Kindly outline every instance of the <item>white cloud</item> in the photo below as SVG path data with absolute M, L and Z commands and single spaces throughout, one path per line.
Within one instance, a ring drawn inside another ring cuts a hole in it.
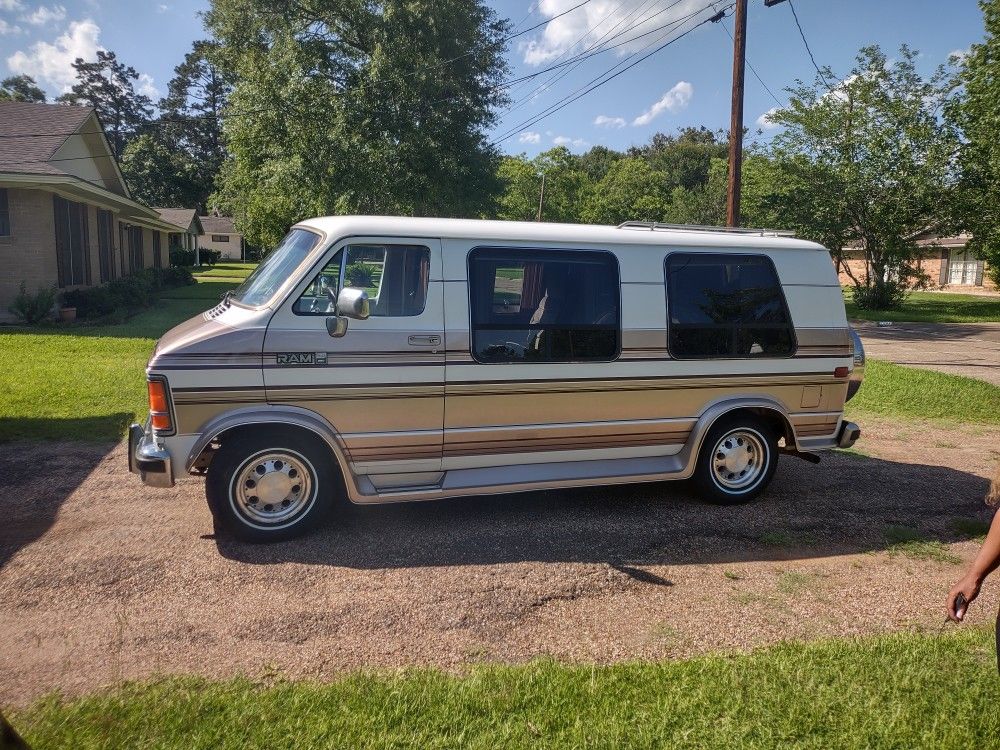
M 160 97 L 160 91 L 156 88 L 153 77 L 145 73 L 140 73 L 136 88 L 137 92 L 155 99 Z
M 626 123 L 625 119 L 621 117 L 615 116 L 598 115 L 593 122 L 594 125 L 599 127 L 616 128 L 621 128 L 625 127 Z
M 657 31 L 653 30 L 703 9 L 706 18 L 711 12 L 702 0 L 680 0 L 675 3 L 656 3 L 650 6 L 649 0 L 593 0 L 562 16 L 558 15 L 579 4 L 579 0 L 539 0 L 537 10 L 540 16 L 551 19 L 536 36 L 520 45 L 523 61 L 529 65 L 539 65 L 551 61 L 567 52 L 595 48 L 599 45 L 620 45 L 614 51 L 619 55 L 628 54 L 652 42 L 664 40 L 681 28 L 688 28 L 684 23 Z M 696 22 L 703 16 L 694 16 L 690 22 Z
M 170 6 L 165 4 L 158 4 L 157 7 L 157 12 L 160 13 L 164 13 L 170 10 Z
M 778 128 L 780 125 L 772 121 L 770 117 L 773 113 L 777 111 L 778 107 L 773 107 L 760 115 L 756 120 L 756 124 L 763 130 L 769 130 Z
M 64 6 L 59 5 L 48 7 L 43 5 L 22 16 L 21 20 L 32 25 L 44 25 L 59 22 L 65 19 L 66 15 L 66 10 Z
M 92 19 L 70 22 L 69 28 L 52 43 L 41 41 L 34 43 L 27 52 L 19 50 L 7 58 L 8 66 L 13 73 L 30 75 L 37 81 L 51 84 L 62 93 L 70 90 L 75 81 L 75 72 L 72 67 L 73 61 L 78 57 L 88 60 L 93 60 L 99 47 L 98 40 L 101 29 Z
M 582 148 L 588 146 L 589 142 L 582 138 L 573 138 L 563 135 L 559 135 L 553 138 L 553 143 L 558 146 L 572 146 L 575 148 Z
M 963 61 L 971 52 L 971 46 L 970 48 L 960 49 L 955 49 L 948 53 L 947 59 L 957 58 L 959 62 Z
M 520 134 L 518 139 L 520 143 L 538 144 L 540 142 L 541 136 L 538 132 L 526 131 Z
M 0 35 L 10 35 L 22 33 L 22 29 L 19 26 L 13 25 L 2 19 L 0 19 Z
M 664 111 L 676 112 L 685 108 L 691 100 L 694 90 L 691 83 L 684 81 L 679 81 L 645 112 L 637 117 L 632 122 L 633 126 L 641 126 L 649 123 Z
M 22 9 L 23 6 L 20 0 L 0 0 L 0 10 L 4 10 L 9 11 L 18 10 Z

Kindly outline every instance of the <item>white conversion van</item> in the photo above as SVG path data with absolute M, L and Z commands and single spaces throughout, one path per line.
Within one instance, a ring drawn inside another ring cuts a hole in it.
M 147 367 L 151 417 L 130 430 L 129 467 L 151 486 L 170 487 L 179 473 L 205 474 L 207 499 L 219 525 L 245 540 L 286 539 L 313 527 L 339 501 L 379 503 L 576 486 L 691 478 L 703 497 L 717 503 L 745 502 L 765 490 L 781 452 L 816 460 L 813 450 L 852 446 L 861 431 L 843 418 L 843 406 L 860 384 L 864 358 L 859 340 L 847 324 L 840 286 L 828 251 L 817 244 L 762 230 L 725 230 L 632 222 L 616 227 L 419 218 L 327 217 L 298 223 L 249 278 L 216 307 L 172 329 L 159 341 Z

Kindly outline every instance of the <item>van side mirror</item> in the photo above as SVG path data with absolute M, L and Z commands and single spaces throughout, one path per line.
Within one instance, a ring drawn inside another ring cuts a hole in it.
M 335 316 L 329 316 L 325 318 L 326 327 L 329 335 L 336 338 L 342 337 L 346 334 L 348 327 L 348 318 L 337 315 Z
M 352 319 L 361 320 L 367 319 L 370 315 L 370 303 L 368 295 L 366 291 L 361 289 L 350 287 L 346 287 L 340 291 L 336 303 L 335 309 L 337 315 Z
M 326 317 L 325 321 L 328 334 L 332 337 L 342 337 L 347 333 L 349 319 L 365 320 L 370 316 L 370 301 L 365 290 L 348 287 L 341 290 L 334 303 L 335 315 Z M 328 289 L 328 295 L 333 298 L 333 289 Z

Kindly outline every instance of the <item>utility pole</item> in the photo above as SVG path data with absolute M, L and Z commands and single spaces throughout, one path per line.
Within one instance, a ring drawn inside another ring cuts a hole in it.
M 727 194 L 727 227 L 734 228 L 740 225 L 740 211 L 742 172 L 744 88 L 746 55 L 747 11 L 748 0 L 735 0 L 734 27 L 733 38 L 734 46 L 731 121 L 729 137 L 729 170 Z M 785 0 L 764 0 L 764 6 L 771 7 Z
M 733 41 L 734 41 L 731 119 L 729 138 L 729 170 L 727 196 L 727 226 L 731 228 L 739 227 L 740 223 L 741 177 L 742 165 L 744 91 L 746 36 L 746 17 L 748 0 L 736 0 L 735 7 Z
M 544 195 L 545 179 L 545 172 L 540 172 L 541 179 L 540 194 L 537 214 L 536 221 L 541 223 L 542 219 L 542 215 Z

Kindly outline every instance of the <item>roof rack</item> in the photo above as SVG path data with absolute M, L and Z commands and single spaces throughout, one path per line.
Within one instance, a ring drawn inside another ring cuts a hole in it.
M 618 228 L 637 229 L 646 229 L 652 231 L 682 231 L 716 233 L 727 233 L 781 237 L 794 237 L 795 233 L 791 231 L 760 228 L 736 228 L 700 225 L 674 224 L 646 221 L 627 221 L 618 225 Z

